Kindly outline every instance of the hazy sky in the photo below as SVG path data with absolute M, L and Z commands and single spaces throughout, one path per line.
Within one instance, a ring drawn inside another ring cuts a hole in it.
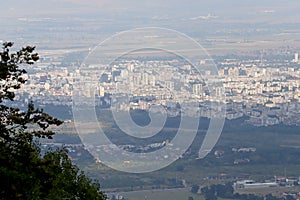
M 120 31 L 136 28 L 151 26 L 170 28 L 198 37 L 202 34 L 215 34 L 218 30 L 229 29 L 239 27 L 243 35 L 243 31 L 247 32 L 249 28 L 255 29 L 260 28 L 264 28 L 271 25 L 273 29 L 279 29 L 286 24 L 294 24 L 293 27 L 300 23 L 300 1 L 294 0 L 183 0 L 153 0 L 149 1 L 145 0 L 10 0 L 1 2 L 0 24 L 3 28 L 0 34 L 0 39 L 3 38 L 12 40 L 16 38 L 24 38 L 27 40 L 45 40 L 49 38 L 59 38 L 62 40 L 73 38 L 74 40 L 85 39 L 92 34 L 98 40 L 97 34 L 104 34 L 108 35 Z M 35 22 L 39 19 L 46 19 L 52 19 L 41 22 Z M 28 21 L 21 19 L 31 19 Z M 48 43 L 53 42 L 49 39 Z M 68 31 L 68 34 L 62 35 Z
M 265 14 L 279 15 L 286 18 L 290 15 L 299 16 L 298 11 L 300 7 L 300 1 L 290 0 L 285 1 L 281 0 L 153 0 L 149 1 L 141 0 L 42 0 L 11 0 L 9 1 L 3 1 L 1 4 L 2 10 L 0 15 L 12 17 L 15 16 L 24 16 L 49 15 L 75 13 L 78 15 L 83 15 L 91 13 L 107 14 L 110 15 L 117 14 L 132 15 L 142 13 L 149 16 L 154 15 L 177 17 L 204 15 L 209 13 L 217 15 L 222 15 L 238 19 L 240 17 L 244 17 L 250 15 L 258 15 L 267 11 Z

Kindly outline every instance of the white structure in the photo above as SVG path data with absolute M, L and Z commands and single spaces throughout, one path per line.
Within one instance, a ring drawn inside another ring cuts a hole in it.
M 196 95 L 200 95 L 201 96 L 203 89 L 202 85 L 200 84 L 194 84 L 192 90 L 193 88 L 193 93 Z
M 233 184 L 233 187 L 236 189 L 242 189 L 257 188 L 261 188 L 276 187 L 279 185 L 275 182 L 258 183 L 252 180 L 244 180 L 242 181 L 238 181 Z
M 299 62 L 299 54 L 297 53 L 295 53 L 294 58 L 294 62 L 297 63 Z

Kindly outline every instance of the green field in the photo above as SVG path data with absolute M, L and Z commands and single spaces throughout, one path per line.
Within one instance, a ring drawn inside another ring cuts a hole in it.
M 156 191 L 143 191 L 137 192 L 120 194 L 123 196 L 127 199 L 130 200 L 175 200 L 188 200 L 189 197 L 193 197 L 194 200 L 204 200 L 204 198 L 200 195 L 198 194 L 194 194 L 190 192 L 186 189 L 178 189 L 180 190 L 173 189 L 175 190 Z
M 90 155 L 85 151 L 82 152 L 82 156 L 76 161 L 81 167 L 91 178 L 99 180 L 103 189 L 110 191 L 122 191 L 145 190 L 183 187 L 182 180 L 185 180 L 188 186 L 195 184 L 202 186 L 204 185 L 217 184 L 236 180 L 234 179 L 218 179 L 214 180 L 205 178 L 209 176 L 217 176 L 221 174 L 235 175 L 238 174 L 248 174 L 250 178 L 259 181 L 269 180 L 276 176 L 299 177 L 300 173 L 300 159 L 299 155 L 300 151 L 300 127 L 296 126 L 287 126 L 281 125 L 266 127 L 254 127 L 244 123 L 244 119 L 226 121 L 221 137 L 212 152 L 205 158 L 201 160 L 196 160 L 203 139 L 205 127 L 207 127 L 208 120 L 202 119 L 200 128 L 197 136 L 188 153 L 183 158 L 178 160 L 166 168 L 154 172 L 143 174 L 131 174 L 119 172 L 111 169 L 100 164 L 96 164 Z M 113 142 L 126 143 L 130 143 L 133 139 L 122 135 L 120 131 L 110 123 L 106 123 L 107 134 Z M 167 124 L 166 130 L 155 138 L 159 141 L 163 141 L 174 135 L 174 128 L 178 122 L 178 118 L 172 118 Z M 79 137 L 75 134 L 67 134 L 73 130 L 70 126 L 65 128 L 70 131 L 65 134 L 58 134 L 55 139 L 59 142 L 65 143 L 67 141 L 71 143 L 80 143 Z M 251 147 L 256 148 L 256 152 L 242 153 L 232 152 L 232 148 L 247 148 Z M 249 159 L 248 163 L 234 165 L 235 159 Z M 147 120 L 142 113 L 135 113 L 139 122 L 143 122 Z M 102 115 L 103 121 L 109 121 L 109 114 L 102 110 Z M 225 153 L 220 157 L 216 157 L 213 152 L 217 150 Z M 145 141 L 139 141 L 140 144 Z

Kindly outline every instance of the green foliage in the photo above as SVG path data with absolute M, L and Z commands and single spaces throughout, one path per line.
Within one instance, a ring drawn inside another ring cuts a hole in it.
M 212 187 L 206 187 L 208 186 L 201 188 L 201 192 L 204 196 L 205 200 L 216 200 L 217 198 L 215 189 L 215 185 L 210 186 Z
M 225 199 L 245 200 L 265 200 L 263 199 L 270 200 L 283 200 L 283 198 L 272 196 L 272 194 L 269 194 L 265 196 L 265 197 L 252 194 L 243 194 L 235 193 L 234 195 L 234 190 L 232 186 L 232 182 L 229 182 L 225 184 L 220 184 L 208 186 L 201 188 L 201 192 L 206 200 L 212 200 L 220 198 Z
M 197 185 L 193 185 L 191 188 L 191 192 L 195 194 L 198 192 L 199 188 L 199 186 Z
M 22 77 L 27 72 L 23 69 L 20 69 L 19 66 L 34 64 L 39 58 L 37 53 L 34 53 L 34 47 L 26 47 L 14 53 L 10 53 L 10 49 L 14 43 L 4 43 L 0 57 L 0 157 L 0 199 L 28 199 L 32 200 L 45 199 L 97 199 L 101 200 L 107 198 L 101 191 L 98 183 L 87 178 L 70 160 L 65 149 L 48 150 L 42 155 L 40 147 L 37 141 L 38 138 L 46 138 L 51 139 L 54 134 L 48 127 L 60 125 L 62 122 L 43 112 L 43 110 L 37 109 L 30 103 L 27 110 L 23 111 L 17 108 L 13 108 L 6 105 L 6 101 L 13 101 L 16 92 L 26 80 Z
M 276 197 L 271 194 L 267 194 L 269 195 L 266 195 L 265 200 L 283 200 L 283 198 Z
M 30 65 L 35 63 L 39 58 L 38 54 L 37 53 L 33 53 L 36 47 L 32 47 L 28 46 L 23 48 L 15 53 L 10 53 L 10 49 L 13 45 L 13 43 L 11 42 L 5 42 L 7 43 L 3 43 L 2 52 L 0 52 L 0 81 L 1 79 L 0 88 L 0 102 L 1 102 L 5 99 L 13 100 L 14 96 L 14 92 L 13 90 L 19 89 L 21 85 L 25 83 L 26 80 L 21 76 L 27 72 L 23 69 L 19 69 L 19 65 L 27 64 Z

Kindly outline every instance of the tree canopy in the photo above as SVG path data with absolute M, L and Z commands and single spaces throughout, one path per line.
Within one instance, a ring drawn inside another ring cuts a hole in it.
M 106 199 L 105 193 L 101 192 L 99 183 L 88 178 L 85 175 L 77 166 L 72 163 L 68 156 L 66 149 L 49 149 L 42 153 L 38 138 L 45 138 L 51 139 L 55 133 L 48 128 L 52 126 L 59 126 L 63 122 L 47 114 L 41 109 L 35 108 L 34 103 L 29 103 L 27 110 L 23 110 L 8 106 L 8 102 L 13 101 L 15 97 L 15 93 L 26 81 L 24 77 L 26 70 L 21 68 L 35 63 L 39 58 L 38 54 L 34 52 L 36 47 L 27 46 L 15 52 L 11 52 L 13 43 L 7 42 L 2 44 L 2 49 L 0 52 L 0 199 L 28 199 L 32 200 L 47 199 L 80 199 L 84 200 L 91 199 L 97 199 L 102 200 Z

